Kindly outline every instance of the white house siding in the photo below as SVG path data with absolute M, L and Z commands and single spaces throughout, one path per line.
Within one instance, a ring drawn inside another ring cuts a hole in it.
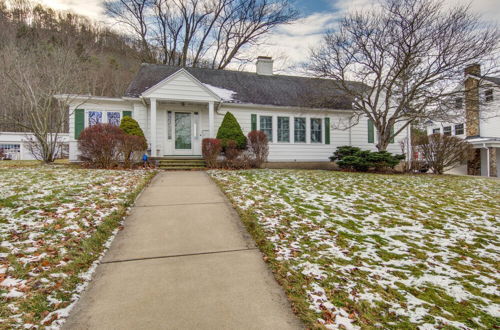
M 257 106 L 254 108 L 242 108 L 229 104 L 225 104 L 220 110 L 215 120 L 216 131 L 221 123 L 226 112 L 229 111 L 236 117 L 245 135 L 249 133 L 251 129 L 251 114 L 257 114 L 257 129 L 260 129 L 260 115 L 273 116 L 273 141 L 269 146 L 269 161 L 274 162 L 281 162 L 299 161 L 303 162 L 312 161 L 328 161 L 331 156 L 337 147 L 345 145 L 350 145 L 359 147 L 368 150 L 377 150 L 374 143 L 368 143 L 368 131 L 366 118 L 361 119 L 357 125 L 350 128 L 348 122 L 349 114 L 341 111 L 292 110 L 280 109 L 264 109 Z M 293 140 L 293 117 L 305 117 L 307 129 L 306 132 L 306 143 L 287 143 L 277 142 L 277 117 L 290 117 L 291 133 L 290 131 L 291 140 Z M 310 143 L 310 118 L 322 118 L 322 143 Z M 389 152 L 400 154 L 401 150 L 398 142 L 405 137 L 406 130 L 395 138 L 395 143 L 391 143 L 388 149 Z M 325 144 L 325 117 L 330 118 L 330 144 Z
M 91 99 L 83 101 L 74 100 L 69 108 L 69 161 L 78 161 L 78 144 L 75 138 L 75 120 L 74 113 L 75 109 L 81 109 L 85 110 L 85 128 L 88 124 L 87 117 L 87 111 L 116 111 L 120 112 L 125 111 L 131 111 L 134 118 L 134 108 L 130 102 L 119 99 Z
M 27 141 L 34 138 L 31 134 L 27 133 L 15 132 L 0 132 L 0 149 L 3 149 L 3 145 L 11 145 L 19 146 L 19 152 L 13 152 L 12 149 L 8 153 L 10 157 L 14 160 L 36 160 L 35 156 L 31 153 L 27 145 Z M 59 136 L 60 141 L 64 143 L 68 143 L 69 138 L 68 133 L 60 133 Z
M 201 87 L 199 83 L 194 78 L 190 77 L 184 72 L 178 72 L 157 85 L 151 88 L 143 94 L 144 97 L 161 99 L 165 100 L 186 101 L 217 101 L 218 99 L 206 88 Z
M 481 99 L 484 103 L 481 104 L 480 136 L 485 137 L 491 137 L 500 138 L 500 88 L 494 88 L 493 97 L 493 101 L 489 102 L 484 102 L 484 91 L 482 91 Z

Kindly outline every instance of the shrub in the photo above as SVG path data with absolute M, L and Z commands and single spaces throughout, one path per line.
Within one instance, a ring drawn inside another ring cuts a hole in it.
M 138 136 L 132 135 L 122 134 L 120 144 L 120 152 L 123 158 L 124 166 L 127 167 L 131 167 L 134 163 L 139 161 L 141 156 L 147 148 L 147 144 L 146 139 L 142 136 Z
M 217 133 L 217 139 L 221 140 L 223 148 L 225 149 L 229 140 L 232 140 L 236 142 L 238 149 L 245 149 L 247 141 L 238 122 L 232 113 L 228 112 L 225 115 L 220 127 Z
M 233 168 L 235 167 L 236 161 L 238 157 L 241 153 L 241 150 L 238 149 L 238 145 L 236 141 L 232 140 L 227 140 L 225 149 L 224 153 L 226 158 L 227 166 Z
M 339 167 L 343 169 L 359 171 L 367 171 L 371 168 L 373 168 L 377 171 L 382 171 L 389 168 L 392 169 L 399 164 L 402 159 L 404 159 L 404 155 L 394 155 L 389 152 L 385 151 L 372 152 L 367 150 L 361 150 L 360 148 L 347 146 L 341 146 L 343 147 L 338 147 L 334 154 L 330 157 L 331 161 L 336 160 Z
M 253 156 L 252 164 L 256 167 L 261 167 L 263 163 L 267 161 L 269 150 L 268 139 L 266 134 L 261 131 L 255 130 L 248 133 L 248 145 L 251 152 Z
M 339 146 L 331 157 L 329 157 L 331 161 L 336 161 L 341 160 L 345 157 L 348 156 L 352 156 L 357 152 L 361 151 L 361 149 L 357 147 L 347 146 Z
M 368 154 L 367 159 L 371 166 L 374 167 L 376 171 L 381 171 L 385 170 L 389 168 L 392 169 L 402 161 L 406 157 L 403 155 L 393 155 L 389 152 L 385 151 L 379 151 L 377 152 L 372 152 Z
M 202 140 L 202 154 L 209 168 L 213 168 L 217 167 L 217 159 L 220 154 L 222 150 L 222 145 L 220 139 L 206 138 Z
M 144 133 L 140 126 L 136 120 L 128 116 L 124 116 L 126 117 L 123 117 L 120 124 L 120 128 L 122 129 L 125 134 L 136 136 L 144 137 Z
M 433 173 L 437 174 L 441 174 L 448 170 L 452 169 L 465 162 L 469 159 L 472 146 L 467 141 L 454 136 L 450 136 L 438 134 L 431 134 L 433 135 L 419 137 L 417 143 L 418 149 L 421 150 L 423 156 Z
M 122 137 L 121 151 L 125 167 L 130 167 L 134 161 L 139 161 L 141 155 L 147 148 L 147 142 L 144 136 L 143 130 L 140 127 L 137 121 L 129 116 L 126 116 L 121 119 L 120 127 L 124 134 Z
M 78 142 L 79 149 L 81 154 L 80 159 L 88 163 L 89 165 L 100 168 L 110 168 L 118 164 L 121 151 L 122 138 L 124 133 L 119 127 L 108 124 L 98 124 L 85 128 L 81 133 Z

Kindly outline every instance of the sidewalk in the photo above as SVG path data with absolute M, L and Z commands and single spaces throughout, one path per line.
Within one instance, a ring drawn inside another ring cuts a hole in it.
M 260 253 L 242 226 L 237 215 L 218 188 L 204 172 L 162 172 L 156 176 L 152 183 L 142 194 L 125 222 L 125 229 L 119 233 L 98 269 L 90 285 L 64 325 L 64 329 L 294 329 L 303 327 L 293 314 L 286 297 L 263 261 Z

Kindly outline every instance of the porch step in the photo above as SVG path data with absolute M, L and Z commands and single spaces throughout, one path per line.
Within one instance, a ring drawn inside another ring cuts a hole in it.
M 205 169 L 206 165 L 204 159 L 192 158 L 182 158 L 168 159 L 164 157 L 157 159 L 159 169 L 172 170 L 180 170 L 201 169 Z

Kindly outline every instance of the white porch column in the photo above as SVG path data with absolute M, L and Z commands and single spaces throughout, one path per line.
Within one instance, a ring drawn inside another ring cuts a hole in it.
M 215 138 L 214 115 L 214 102 L 210 102 L 208 103 L 209 107 L 209 137 L 211 138 Z
M 157 152 L 156 127 L 157 102 L 155 98 L 151 98 L 150 101 L 150 134 L 151 152 L 151 156 L 155 157 Z

